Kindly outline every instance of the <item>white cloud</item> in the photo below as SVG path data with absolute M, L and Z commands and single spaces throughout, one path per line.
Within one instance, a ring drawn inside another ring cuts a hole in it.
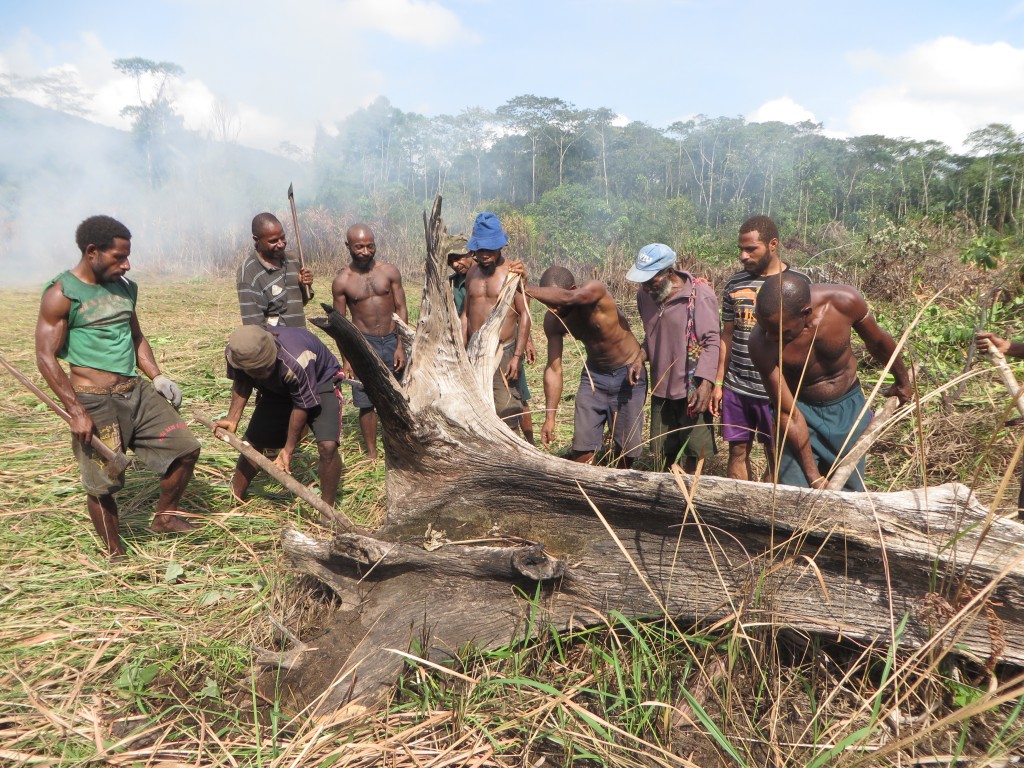
M 992 123 L 1009 123 L 1018 131 L 1024 131 L 1024 50 L 1005 43 L 977 44 L 955 37 L 942 37 L 915 47 L 898 57 L 886 57 L 870 52 L 862 52 L 849 57 L 855 67 L 877 71 L 886 81 L 884 85 L 864 92 L 850 108 L 846 121 L 849 132 L 855 134 L 878 134 L 916 139 L 938 139 L 959 150 L 968 132 Z
M 784 96 L 764 103 L 747 116 L 748 121 L 757 123 L 775 121 L 790 124 L 797 124 L 805 121 L 818 122 L 813 112 L 812 112 L 796 102 L 790 96 Z
M 182 18 L 195 20 L 191 38 L 179 42 L 171 59 L 185 69 L 184 77 L 173 82 L 168 93 L 188 128 L 213 133 L 226 116 L 235 117 L 239 143 L 273 151 L 284 140 L 310 148 L 317 123 L 328 126 L 389 91 L 389 78 L 376 62 L 380 34 L 410 49 L 431 50 L 447 46 L 479 43 L 481 38 L 439 0 L 304 0 L 286 9 L 267 0 L 222 0 L 213 6 L 202 0 L 170 0 Z M 134 79 L 115 71 L 112 60 L 137 55 L 156 59 L 142 43 L 139 50 L 123 47 L 121 39 L 107 35 L 101 14 L 95 21 L 98 31 L 83 30 L 74 38 L 52 46 L 26 27 L 0 53 L 0 72 L 30 77 L 55 71 L 52 62 L 62 62 L 60 70 L 73 72 L 83 90 L 91 94 L 88 119 L 125 130 L 131 122 L 119 115 L 124 106 L 140 103 Z M 18 94 L 45 105 L 44 94 Z
M 344 14 L 354 26 L 379 31 L 399 39 L 433 47 L 439 47 L 455 43 L 475 43 L 480 41 L 479 35 L 466 29 L 456 15 L 438 3 L 421 0 L 352 0 L 345 5 Z

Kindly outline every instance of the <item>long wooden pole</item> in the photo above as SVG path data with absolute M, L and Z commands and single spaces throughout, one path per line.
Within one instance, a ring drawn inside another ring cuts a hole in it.
M 1020 387 L 1012 370 L 1008 364 L 1004 355 L 989 342 L 985 346 L 984 353 L 997 370 L 1000 377 L 1012 398 L 1017 411 L 1024 417 L 1024 388 Z M 1018 517 L 1024 518 L 1024 463 L 1022 463 L 1021 476 L 1021 484 L 1018 497 Z
M 215 437 L 230 445 L 250 462 L 266 472 L 294 495 L 319 511 L 335 528 L 348 533 L 362 533 L 362 529 L 333 507 L 325 502 L 311 490 L 275 464 L 261 453 L 232 433 L 215 425 L 214 421 L 204 413 L 195 410 L 194 418 L 213 432 Z
M 862 434 L 830 475 L 826 486 L 826 490 L 841 491 L 860 460 L 868 451 L 897 409 L 899 402 L 898 397 L 890 396 L 880 410 L 873 415 L 872 422 Z
M 106 473 L 112 478 L 117 479 L 132 461 L 122 452 L 113 450 L 99 439 L 97 435 L 93 434 L 90 439 L 91 447 L 106 461 Z M 9 362 L 0 355 L 0 364 L 5 368 L 20 382 L 58 415 L 70 424 L 71 417 L 64 408 L 51 398 Z
M 297 254 L 300 270 L 305 268 L 305 263 L 298 218 L 297 211 L 294 199 L 293 185 L 290 183 L 287 195 L 289 200 L 297 249 Z M 300 282 L 300 288 L 304 303 L 310 301 L 313 295 L 309 286 Z

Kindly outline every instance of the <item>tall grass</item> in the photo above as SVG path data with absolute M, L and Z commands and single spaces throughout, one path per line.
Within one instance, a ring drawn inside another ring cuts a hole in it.
M 294 714 L 253 682 L 253 648 L 280 645 L 271 616 L 313 643 L 334 606 L 318 587 L 292 575 L 281 560 L 277 535 L 284 524 L 319 532 L 311 514 L 268 479 L 257 480 L 247 505 L 233 503 L 227 485 L 236 455 L 198 427 L 204 451 L 182 507 L 204 525 L 199 532 L 180 537 L 157 536 L 147 530 L 158 484 L 143 468 L 130 468 L 128 486 L 118 495 L 130 558 L 117 566 L 107 562 L 91 529 L 64 425 L 5 375 L 0 377 L 0 559 L 0 765 L 215 766 L 751 766 L 1002 765 L 1021 752 L 1024 682 L 1014 670 L 986 671 L 980 663 L 954 659 L 942 645 L 919 655 L 806 637 L 764 622 L 764 606 L 735 605 L 731 615 L 712 626 L 681 627 L 666 615 L 640 620 L 596 607 L 584 625 L 560 634 L 544 624 L 541 598 L 527 595 L 523 636 L 509 647 L 485 652 L 467 647 L 448 671 L 419 661 L 413 648 L 390 706 L 377 713 Z M 226 409 L 230 384 L 223 378 L 223 342 L 238 319 L 230 278 L 159 284 L 142 274 L 140 320 L 166 373 L 183 385 L 186 415 L 197 407 L 217 415 Z M 383 465 L 364 459 L 353 409 L 344 409 L 344 511 L 371 527 L 382 518 Z M 38 381 L 31 344 L 39 293 L 3 291 L 8 317 L 4 356 Z M 566 347 L 567 385 L 554 451 L 567 449 L 571 433 L 571 397 L 580 362 Z M 990 439 L 992 419 L 976 406 L 989 396 L 976 378 L 960 407 L 978 426 L 979 439 Z M 985 502 L 995 499 L 1009 455 L 990 451 L 991 474 L 978 476 L 976 490 Z M 306 483 L 315 481 L 316 449 L 307 445 L 292 467 Z M 540 364 L 528 369 L 535 407 L 543 401 Z M 919 482 L 898 468 L 880 480 L 904 487 Z M 319 269 L 316 293 L 328 295 L 330 275 Z M 543 361 L 543 335 L 534 335 Z

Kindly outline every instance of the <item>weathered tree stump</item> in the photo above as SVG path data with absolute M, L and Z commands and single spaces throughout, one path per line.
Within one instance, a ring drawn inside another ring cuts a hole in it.
M 467 351 L 463 347 L 438 245 L 440 199 L 426 224 L 428 253 L 423 301 L 403 382 L 398 383 L 350 323 L 333 312 L 314 322 L 336 339 L 377 406 L 385 445 L 387 519 L 373 537 L 347 534 L 319 541 L 290 530 L 283 534 L 285 552 L 296 569 L 320 579 L 342 599 L 333 626 L 271 675 L 296 705 L 331 711 L 346 705 L 371 706 L 390 690 L 408 651 L 437 662 L 471 643 L 490 648 L 512 641 L 523 625 L 530 598 L 538 597 L 545 621 L 559 627 L 597 623 L 612 608 L 628 616 L 669 615 L 685 626 L 729 618 L 866 643 L 898 643 L 910 649 L 932 642 L 986 661 L 1024 665 L 1024 574 L 1019 523 L 995 518 L 960 484 L 893 493 L 841 493 L 705 477 L 697 478 L 579 465 L 544 453 L 515 436 L 494 414 L 490 381 L 496 362 L 497 334 L 516 280 Z

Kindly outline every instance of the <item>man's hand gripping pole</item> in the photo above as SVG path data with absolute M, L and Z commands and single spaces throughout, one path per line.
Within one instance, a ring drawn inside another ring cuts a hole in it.
M 123 453 L 112 449 L 100 440 L 95 434 L 90 437 L 91 446 L 105 461 L 105 471 L 113 479 L 118 479 L 132 461 Z M 60 405 L 39 388 L 5 359 L 0 355 L 0 364 L 5 368 L 29 390 L 67 422 L 71 423 L 71 417 Z
M 293 185 L 290 184 L 287 193 L 290 205 L 296 244 L 298 261 L 300 270 L 305 269 L 305 263 L 296 206 L 294 198 Z M 312 292 L 310 286 L 300 282 L 300 287 L 303 303 L 307 303 L 312 297 Z

